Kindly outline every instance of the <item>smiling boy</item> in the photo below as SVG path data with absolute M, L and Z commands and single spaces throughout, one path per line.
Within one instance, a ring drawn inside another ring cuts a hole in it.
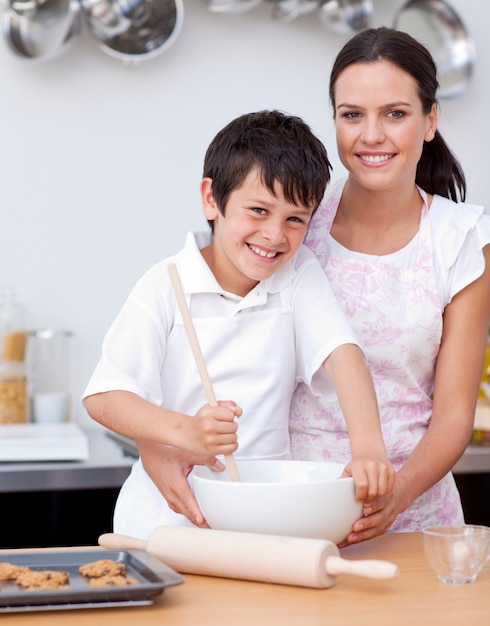
M 316 259 L 302 244 L 309 221 L 320 203 L 331 174 L 325 148 L 301 119 L 275 111 L 263 111 L 238 117 L 217 134 L 206 153 L 200 188 L 203 212 L 212 232 L 188 234 L 185 246 L 177 255 L 164 260 L 149 270 L 136 285 L 104 339 L 102 356 L 84 394 L 84 405 L 93 419 L 123 435 L 208 455 L 236 453 L 236 458 L 280 459 L 289 457 L 288 418 L 292 394 L 297 383 L 303 380 L 316 394 L 337 394 L 343 408 L 351 439 L 352 459 L 347 471 L 354 477 L 357 499 L 365 501 L 393 490 L 394 472 L 386 457 L 372 381 L 354 336 Z M 115 510 L 114 531 L 144 538 L 159 524 L 186 523 L 184 516 L 173 513 L 138 459 L 122 489 Z M 168 264 L 176 263 L 219 406 L 208 406 L 168 275 Z

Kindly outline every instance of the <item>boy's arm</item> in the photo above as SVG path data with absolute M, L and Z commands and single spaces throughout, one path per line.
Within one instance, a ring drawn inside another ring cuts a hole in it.
M 237 425 L 234 418 L 241 416 L 241 409 L 230 402 L 223 402 L 216 406 L 204 405 L 193 417 L 160 407 L 145 400 L 136 394 L 126 391 L 116 390 L 87 396 L 84 400 L 84 405 L 90 417 L 109 429 L 131 438 L 139 440 L 147 440 L 162 444 L 175 446 L 194 453 L 208 455 L 231 454 L 237 449 Z
M 358 347 L 353 344 L 344 344 L 335 349 L 323 363 L 323 367 L 333 382 L 347 425 L 351 447 L 352 459 L 345 469 L 343 475 L 353 476 L 356 489 L 356 500 L 367 503 L 376 497 L 390 493 L 394 489 L 395 471 L 387 457 L 381 429 L 377 400 L 371 376 Z

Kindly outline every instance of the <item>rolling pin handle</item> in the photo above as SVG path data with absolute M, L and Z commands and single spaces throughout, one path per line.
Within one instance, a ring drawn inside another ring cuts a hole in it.
M 399 576 L 399 569 L 397 565 L 388 561 L 376 560 L 363 560 L 353 561 L 337 556 L 329 556 L 326 560 L 325 567 L 327 574 L 334 576 L 341 574 L 351 574 L 374 579 L 390 579 Z
M 98 544 L 102 547 L 112 550 L 141 550 L 146 551 L 147 547 L 147 542 L 139 539 L 116 533 L 105 533 L 98 537 Z

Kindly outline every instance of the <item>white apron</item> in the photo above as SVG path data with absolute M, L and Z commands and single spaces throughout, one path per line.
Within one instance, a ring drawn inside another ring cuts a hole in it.
M 248 323 L 249 332 L 244 332 L 240 314 L 226 318 L 199 316 L 193 319 L 217 400 L 234 400 L 245 410 L 238 422 L 239 451 L 233 456 L 239 458 L 289 458 L 289 439 L 287 427 L 291 400 L 295 382 L 295 334 L 291 307 L 284 293 L 269 296 L 278 298 L 281 314 L 274 308 L 254 312 L 252 306 L 244 315 L 252 315 L 258 325 Z M 172 511 L 138 460 L 133 466 L 131 474 L 121 488 L 114 514 L 114 531 L 134 537 L 146 539 L 154 528 L 160 525 L 192 525 L 185 517 Z M 180 395 L 180 389 L 167 390 L 171 408 L 178 402 L 182 402 L 191 414 L 207 402 L 200 383 L 188 396 L 195 396 L 195 406 L 191 407 Z M 169 354 L 168 362 L 179 369 L 186 386 L 190 384 L 188 372 L 196 367 L 190 348 L 187 353 L 180 352 L 178 358 Z M 183 342 L 173 342 L 172 335 L 185 332 L 180 313 L 175 311 L 175 321 L 167 347 L 170 354 L 176 344 L 181 346 Z M 221 347 L 233 345 L 233 360 L 223 358 Z M 228 306 L 237 310 L 246 305 L 245 298 L 238 303 L 228 300 Z M 188 478 L 192 488 L 192 474 Z M 162 376 L 165 382 L 165 365 Z
M 431 397 L 435 365 L 442 333 L 442 311 L 433 268 L 430 224 L 427 205 L 424 201 L 418 235 L 403 249 L 391 255 L 379 257 L 348 251 L 330 237 L 316 240 L 322 250 L 315 250 L 315 241 L 311 248 L 321 261 L 327 276 L 365 351 L 377 394 L 383 433 L 389 458 L 397 470 L 402 466 L 426 431 L 432 412 Z M 305 386 L 300 385 L 293 397 L 290 419 L 291 453 L 295 459 L 332 461 L 346 463 L 350 460 L 350 447 L 345 420 L 338 404 L 316 401 Z M 463 516 L 460 498 L 452 474 L 448 475 L 423 494 L 404 512 L 398 516 L 390 531 L 416 531 L 429 524 L 463 523 Z M 330 232 L 339 201 L 335 205 L 322 223 L 326 233 Z M 416 262 L 400 263 L 400 257 L 408 252 Z

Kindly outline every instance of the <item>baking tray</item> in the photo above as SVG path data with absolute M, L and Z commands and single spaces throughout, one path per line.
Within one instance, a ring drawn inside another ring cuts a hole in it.
M 147 552 L 138 550 L 120 551 L 100 550 L 26 551 L 1 551 L 0 561 L 28 567 L 34 570 L 60 570 L 70 572 L 69 588 L 54 590 L 26 590 L 21 588 L 13 581 L 0 581 L 0 613 L 48 610 L 95 608 L 147 605 L 152 603 L 155 597 L 163 592 L 165 588 L 183 583 L 184 579 L 181 575 Z M 126 564 L 127 575 L 136 579 L 139 584 L 120 587 L 108 587 L 102 588 L 90 587 L 86 579 L 79 574 L 78 568 L 82 565 L 101 559 L 109 559 Z

